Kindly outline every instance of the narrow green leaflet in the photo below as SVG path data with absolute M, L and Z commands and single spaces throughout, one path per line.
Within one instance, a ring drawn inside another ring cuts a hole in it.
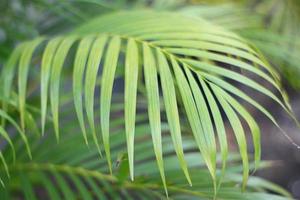
M 238 113 L 243 117 L 249 126 L 250 129 L 252 134 L 254 146 L 255 154 L 254 152 L 255 166 L 255 170 L 259 167 L 259 163 L 261 158 L 261 146 L 260 141 L 261 139 L 260 134 L 260 130 L 255 120 L 254 119 L 245 108 L 230 95 L 225 91 L 224 90 L 220 90 L 221 95 L 225 98 L 236 111 Z
M 9 179 L 10 177 L 10 175 L 8 166 L 6 161 L 3 155 L 2 151 L 0 151 L 0 159 L 4 167 L 4 170 L 6 174 L 8 177 Z M 2 183 L 3 183 L 1 177 L 0 179 Z M 5 185 L 4 184 L 1 185 L 5 187 Z
M 100 108 L 100 113 L 101 127 L 104 147 L 109 167 L 110 172 L 112 173 L 112 168 L 110 150 L 109 135 L 110 115 L 111 99 L 114 80 L 115 73 L 117 65 L 119 54 L 121 42 L 121 39 L 117 36 L 116 36 L 111 39 L 106 53 L 105 62 L 103 68 L 101 87 Z
M 14 120 L 14 119 L 10 117 L 7 113 L 1 110 L 0 111 L 0 116 L 5 119 L 9 121 L 16 129 L 19 133 L 22 139 L 25 144 L 27 152 L 29 157 L 32 158 L 31 152 L 28 140 L 25 134 L 21 128 L 19 126 Z
M 56 38 L 51 40 L 47 45 L 44 51 L 41 63 L 41 121 L 42 131 L 42 135 L 44 135 L 46 119 L 47 107 L 48 94 L 49 80 L 51 69 L 51 67 L 56 50 L 62 40 L 62 37 L 58 37 Z
M 225 174 L 226 164 L 227 159 L 228 155 L 228 148 L 226 132 L 222 116 L 218 106 L 215 99 L 212 94 L 212 93 L 205 82 L 202 77 L 198 75 L 199 82 L 203 89 L 205 95 L 207 99 L 208 104 L 211 111 L 214 122 L 216 129 L 217 134 L 219 139 L 221 155 L 222 155 L 222 170 L 219 183 L 219 187 Z
M 216 144 L 215 140 L 213 127 L 208 108 L 205 101 L 204 97 L 197 83 L 189 69 L 186 65 L 184 65 L 185 73 L 186 71 L 187 78 L 190 84 L 191 90 L 193 94 L 195 103 L 197 107 L 201 123 L 203 128 L 204 136 L 207 142 L 210 149 L 211 154 L 211 158 L 213 165 L 216 165 Z
M 153 54 L 150 48 L 147 44 L 143 44 L 144 71 L 145 83 L 147 92 L 148 108 L 148 113 L 151 131 L 153 145 L 158 167 L 165 190 L 167 189 L 164 167 L 162 149 L 161 123 L 160 108 L 160 101 L 157 72 L 156 65 Z
M 61 198 L 59 194 L 58 189 L 55 184 L 51 182 L 47 176 L 48 175 L 42 172 L 37 172 L 38 176 L 42 180 L 42 184 L 43 184 L 50 198 L 50 199 L 61 200 Z
M 24 48 L 19 62 L 18 75 L 19 104 L 20 110 L 21 127 L 24 131 L 25 127 L 25 102 L 27 86 L 28 73 L 32 56 L 34 51 L 37 47 L 44 39 L 45 38 L 38 38 L 30 42 L 27 42 Z
M 191 186 L 191 181 L 187 168 L 186 162 L 184 159 L 184 154 L 183 150 L 182 145 L 181 131 L 177 104 L 176 97 L 174 82 L 170 68 L 165 56 L 162 52 L 157 49 L 156 52 L 157 59 L 158 63 L 159 73 L 161 81 L 161 85 L 163 94 L 164 104 L 166 111 L 167 118 L 175 150 L 179 159 L 180 164 L 189 183 Z
M 3 87 L 3 95 L 5 99 L 9 99 L 11 92 L 12 84 L 16 69 L 15 71 L 15 69 L 17 65 L 22 52 L 26 45 L 26 43 L 22 43 L 15 48 L 7 62 L 4 66 L 1 75 L 1 79 Z M 8 104 L 4 101 L 2 103 L 3 111 L 6 112 Z M 4 126 L 4 118 L 2 118 L 2 123 Z
M 52 173 L 55 178 L 58 188 L 60 188 L 60 189 L 62 193 L 64 198 L 62 199 L 75 200 L 76 198 L 74 193 L 66 181 L 60 173 L 53 169 L 53 172 Z
M 68 52 L 72 45 L 76 40 L 78 36 L 70 36 L 68 37 L 67 37 L 63 40 L 58 48 L 54 57 L 51 71 L 50 82 L 50 97 L 51 109 L 53 117 L 53 121 L 56 138 L 59 139 L 59 111 L 58 113 L 59 105 L 59 91 L 60 79 L 62 68 Z
M 200 113 L 198 112 L 196 104 L 191 90 L 188 82 L 185 78 L 183 73 L 174 57 L 171 57 L 171 60 L 174 71 L 178 86 L 184 106 L 186 111 L 187 117 L 191 126 L 193 134 L 199 149 L 201 152 L 213 180 L 215 192 L 216 192 L 216 163 L 215 159 L 216 155 L 216 151 L 215 146 L 212 145 L 213 141 L 210 141 L 211 138 L 206 136 L 211 133 L 204 132 L 200 117 Z
M 16 158 L 15 148 L 13 143 L 9 135 L 5 129 L 0 126 L 0 135 L 7 141 L 11 148 L 13 152 L 13 162 L 15 162 Z
M 222 95 L 221 89 L 217 86 L 213 84 L 210 84 L 211 87 L 227 117 L 230 123 L 235 135 L 239 148 L 243 164 L 243 179 L 242 188 L 245 189 L 249 175 L 249 163 L 247 149 L 247 144 L 244 129 L 239 119 L 239 118 L 233 109 L 232 110 L 231 102 L 228 102 Z
M 71 180 L 74 184 L 76 188 L 77 189 L 79 194 L 76 196 L 80 196 L 82 199 L 87 200 L 93 200 L 93 198 L 91 194 L 86 187 L 79 177 L 73 173 L 69 173 L 69 176 Z
M 138 71 L 138 67 L 139 63 L 138 58 L 139 58 L 138 53 L 138 48 L 136 42 L 131 38 L 128 42 L 126 51 L 125 66 L 125 100 L 124 98 L 125 104 L 125 123 L 126 137 L 128 153 L 130 176 L 133 181 L 134 177 L 134 139 L 135 125 L 136 107 L 137 89 Z
M 84 94 L 85 106 L 89 125 L 90 125 L 92 132 L 93 138 L 99 152 L 100 156 L 102 156 L 96 132 L 94 114 L 94 96 L 98 72 L 101 60 L 103 55 L 104 47 L 107 41 L 107 37 L 106 35 L 102 35 L 97 38 L 94 42 L 92 47 L 91 50 L 87 65 L 85 81 L 84 85 L 84 89 L 85 93 Z
M 23 191 L 25 196 L 25 200 L 37 200 L 37 198 L 34 191 L 33 186 L 32 184 L 26 176 L 25 174 L 19 173 L 20 179 L 20 181 L 23 186 Z
M 98 198 L 99 199 L 107 200 L 108 199 L 104 196 L 106 195 L 101 192 L 103 191 L 99 191 L 99 187 L 96 182 L 97 181 L 94 181 L 93 177 L 86 176 L 85 179 L 88 185 L 90 186 L 91 190 L 94 194 L 94 196 Z
M 87 135 L 85 125 L 83 114 L 82 95 L 82 89 L 84 72 L 87 61 L 92 43 L 94 41 L 94 37 L 90 36 L 87 36 L 81 40 L 77 50 L 74 62 L 73 77 L 73 92 L 75 108 L 79 122 L 80 127 L 86 144 L 88 145 Z

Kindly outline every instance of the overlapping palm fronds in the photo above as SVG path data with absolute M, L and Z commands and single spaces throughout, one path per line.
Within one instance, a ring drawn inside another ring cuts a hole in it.
M 32 159 L 29 159 L 24 150 L 25 146 L 20 136 L 17 135 L 11 139 L 14 148 L 7 146 L 2 149 L 0 171 L 2 183 L 5 187 L 0 187 L 0 198 L 6 200 L 19 198 L 28 200 L 41 199 L 66 199 L 70 200 L 79 199 L 165 199 L 164 187 L 159 181 L 159 174 L 154 161 L 152 144 L 144 141 L 151 140 L 151 127 L 143 121 L 147 119 L 147 115 L 137 114 L 136 141 L 136 160 L 138 164 L 135 168 L 136 180 L 132 182 L 127 180 L 129 164 L 126 151 L 125 132 L 118 128 L 125 123 L 123 119 L 114 119 L 111 123 L 111 152 L 113 163 L 113 175 L 110 175 L 104 158 L 99 158 L 96 145 L 91 144 L 89 148 L 83 142 L 78 126 L 74 126 L 72 110 L 64 110 L 61 114 L 67 120 L 62 124 L 64 133 L 60 142 L 56 144 L 54 134 L 47 135 L 42 141 L 35 135 L 28 135 L 32 152 Z M 193 187 L 189 186 L 184 180 L 172 143 L 167 123 L 161 122 L 163 136 L 162 140 L 166 175 L 168 179 L 167 185 L 170 199 L 212 199 L 215 195 L 212 187 L 213 183 L 208 172 L 205 168 L 205 162 L 197 150 L 197 146 L 191 136 L 184 135 L 183 146 L 186 156 L 186 160 L 192 173 Z M 239 156 L 233 154 L 228 157 L 229 166 L 218 194 L 223 199 L 251 199 L 255 198 L 260 200 L 269 199 L 281 200 L 289 199 L 289 195 L 286 191 L 271 183 L 256 177 L 250 177 L 247 189 L 243 194 L 235 185 L 240 184 L 242 176 L 240 171 Z M 263 191 L 272 191 L 281 195 L 267 194 Z M 113 108 L 115 114 L 121 110 L 118 106 Z M 218 170 L 216 178 L 220 179 L 222 174 Z M 221 157 L 217 156 L 217 161 L 221 163 Z M 12 158 L 16 151 L 18 158 Z M 88 141 L 92 142 L 92 137 L 88 137 Z M 147 107 L 143 102 L 142 107 Z M 51 127 L 47 132 L 52 132 Z
M 279 104 L 288 114 L 292 115 L 281 88 L 278 74 L 263 58 L 259 53 L 254 50 L 240 37 L 233 33 L 211 24 L 204 20 L 166 12 L 140 11 L 120 12 L 97 18 L 82 26 L 70 33 L 52 38 L 42 37 L 23 43 L 16 48 L 2 73 L 4 99 L 9 99 L 14 77 L 17 71 L 18 95 L 18 102 L 22 132 L 26 129 L 25 122 L 27 87 L 28 78 L 32 64 L 40 63 L 41 71 L 40 80 L 41 92 L 41 115 L 42 133 L 45 125 L 49 98 L 56 139 L 60 137 L 59 114 L 60 83 L 63 76 L 62 72 L 65 64 L 71 65 L 72 77 L 73 99 L 81 130 L 88 145 L 86 120 L 89 124 L 95 142 L 98 147 L 99 153 L 102 147 L 99 143 L 95 127 L 94 107 L 96 83 L 97 79 L 101 77 L 100 100 L 100 119 L 101 130 L 103 145 L 110 171 L 112 171 L 111 155 L 110 151 L 112 139 L 110 137 L 110 110 L 112 99 L 112 93 L 117 69 L 123 68 L 125 85 L 124 100 L 124 109 L 125 131 L 130 173 L 132 181 L 134 177 L 134 153 L 136 118 L 136 100 L 139 93 L 138 89 L 147 96 L 149 118 L 155 155 L 163 182 L 166 188 L 164 169 L 161 136 L 161 112 L 160 91 L 161 91 L 172 140 L 181 167 L 188 182 L 192 184 L 184 155 L 182 143 L 180 107 L 184 110 L 195 140 L 213 180 L 215 191 L 217 187 L 216 164 L 217 147 L 215 136 L 216 132 L 219 139 L 224 171 L 227 158 L 228 150 L 224 121 L 223 110 L 228 119 L 236 137 L 243 164 L 243 186 L 245 188 L 249 172 L 249 165 L 245 132 L 239 117 L 246 121 L 252 133 L 255 151 L 254 158 L 256 168 L 259 164 L 261 151 L 260 142 L 260 133 L 258 125 L 245 108 L 237 101 L 236 96 L 245 100 L 259 110 L 278 126 L 273 116 L 255 100 L 233 85 L 231 81 L 240 83 L 268 97 Z M 278 97 L 266 87 L 242 74 L 238 73 L 235 69 L 247 71 L 267 82 L 282 95 Z M 4 112 L 8 106 L 3 103 Z M 225 68 L 226 64 L 233 68 Z M 71 53 L 74 48 L 76 53 Z M 101 75 L 97 75 L 101 69 Z

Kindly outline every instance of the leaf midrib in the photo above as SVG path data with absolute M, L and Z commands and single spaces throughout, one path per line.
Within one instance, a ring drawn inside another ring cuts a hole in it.
M 42 171 L 49 171 L 47 172 L 55 171 L 68 174 L 69 173 L 71 173 L 79 175 L 85 177 L 91 177 L 112 182 L 114 182 L 114 183 L 118 182 L 118 178 L 116 177 L 117 176 L 104 174 L 98 171 L 86 169 L 86 168 L 67 165 L 65 164 L 40 163 L 36 162 L 33 162 L 29 163 L 16 163 L 10 166 L 9 167 L 10 171 L 33 171 L 37 170 Z M 129 181 L 125 181 L 122 183 L 122 187 L 129 189 L 146 189 L 144 188 L 153 189 L 160 189 L 163 187 L 159 184 L 153 183 L 138 183 Z M 176 185 L 169 185 L 167 189 L 176 193 L 180 192 L 201 197 L 211 197 L 210 195 L 202 192 L 190 190 L 175 186 Z M 1 166 L 0 171 L 4 170 Z

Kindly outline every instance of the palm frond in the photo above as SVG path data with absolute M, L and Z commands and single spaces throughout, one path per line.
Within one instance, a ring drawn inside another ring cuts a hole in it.
M 121 125 L 125 126 L 125 121 L 117 119 L 111 121 L 111 128 L 115 129 L 111 133 L 111 150 L 113 162 L 113 171 L 115 175 L 109 175 L 104 158 L 98 160 L 98 149 L 96 145 L 90 143 L 89 149 L 84 143 L 78 127 L 74 125 L 71 110 L 65 110 L 62 114 L 64 118 L 70 118 L 63 125 L 63 130 L 67 133 L 62 135 L 60 144 L 55 142 L 54 134 L 46 135 L 43 141 L 33 135 L 29 136 L 31 143 L 33 158 L 29 160 L 23 150 L 24 144 L 19 136 L 12 138 L 18 152 L 17 161 L 7 159 L 6 165 L 0 165 L 0 175 L 9 169 L 10 177 L 3 180 L 4 187 L 0 187 L 0 197 L 4 200 L 9 199 L 22 198 L 27 200 L 38 199 L 101 199 L 164 199 L 164 187 L 157 182 L 160 175 L 155 167 L 152 146 L 150 139 L 151 127 L 143 121 L 148 116 L 139 114 L 136 117 L 138 125 L 136 127 L 136 160 L 139 164 L 135 169 L 136 178 L 134 182 L 128 181 L 128 158 L 126 154 L 119 156 L 121 152 L 126 151 L 126 145 L 124 141 L 125 131 L 117 128 Z M 197 151 L 197 146 L 193 138 L 187 135 L 183 135 L 183 145 L 187 162 L 193 175 L 193 187 L 183 183 L 185 177 L 179 173 L 181 171 L 172 144 L 172 139 L 169 134 L 164 134 L 162 138 L 163 151 L 165 162 L 166 177 L 169 177 L 167 182 L 170 199 L 211 199 L 215 194 L 209 172 L 204 169 L 205 162 Z M 230 155 L 228 161 L 230 165 L 224 178 L 222 188 L 217 192 L 224 199 L 251 199 L 256 198 L 261 200 L 270 199 L 282 200 L 289 199 L 289 194 L 283 189 L 276 185 L 257 177 L 251 177 L 246 191 L 242 193 L 233 185 L 240 184 L 241 177 L 240 172 L 242 167 L 238 162 L 238 155 Z M 9 147 L 2 150 L 5 158 L 9 158 L 13 152 Z M 165 133 L 171 131 L 165 122 L 161 122 L 161 131 Z M 266 189 L 279 194 L 277 195 L 265 193 Z M 92 141 L 93 137 L 88 135 L 87 141 Z M 217 161 L 221 162 L 221 157 L 217 156 Z M 220 178 L 219 170 L 216 178 Z M 51 132 L 52 129 L 46 131 Z
M 110 171 L 112 172 L 111 153 L 111 148 L 113 141 L 110 133 L 112 129 L 110 119 L 113 90 L 117 78 L 116 74 L 119 68 L 124 68 L 125 90 L 124 106 L 125 112 L 125 130 L 130 176 L 134 178 L 134 151 L 137 152 L 136 144 L 136 101 L 145 85 L 147 98 L 150 124 L 153 144 L 158 167 L 165 186 L 167 185 L 165 180 L 161 138 L 161 123 L 159 93 L 161 89 L 167 119 L 173 144 L 181 167 L 187 180 L 191 184 L 186 160 L 184 155 L 181 125 L 182 117 L 181 109 L 182 107 L 192 130 L 194 139 L 213 180 L 215 194 L 217 187 L 217 146 L 214 132 L 218 131 L 219 140 L 223 140 L 221 144 L 221 153 L 224 172 L 228 149 L 225 137 L 224 120 L 220 113 L 224 111 L 232 126 L 236 137 L 243 163 L 243 187 L 245 187 L 250 169 L 244 128 L 239 121 L 239 114 L 245 119 L 253 134 L 255 154 L 254 158 L 257 168 L 260 158 L 260 134 L 257 124 L 245 108 L 241 104 L 234 100 L 236 95 L 245 99 L 263 113 L 277 125 L 276 121 L 270 113 L 254 99 L 248 96 L 240 89 L 234 86 L 231 81 L 237 82 L 252 89 L 276 102 L 290 115 L 292 114 L 284 93 L 281 88 L 278 74 L 263 58 L 260 53 L 251 48 L 249 44 L 236 34 L 214 25 L 200 18 L 186 17 L 182 15 L 166 12 L 159 13 L 151 11 L 134 11 L 130 12 L 118 12 L 94 19 L 70 33 L 52 38 L 44 37 L 19 45 L 3 70 L 3 90 L 4 98 L 9 99 L 14 75 L 18 70 L 18 87 L 19 107 L 22 131 L 26 129 L 25 125 L 26 101 L 28 73 L 31 65 L 36 65 L 35 59 L 41 60 L 41 108 L 42 130 L 44 129 L 48 104 L 46 100 L 50 97 L 51 110 L 56 138 L 60 137 L 59 112 L 61 79 L 66 78 L 63 73 L 63 67 L 70 64 L 73 72 L 73 99 L 81 130 L 87 143 L 88 134 L 85 125 L 84 108 L 87 112 L 87 116 L 95 143 L 99 146 L 94 123 L 94 95 L 97 78 L 101 77 L 100 96 L 100 121 L 103 144 Z M 238 72 L 244 70 L 268 83 L 282 95 L 277 96 L 258 81 L 250 78 L 246 75 Z M 3 109 L 7 112 L 7 105 L 4 101 Z M 85 106 L 81 97 L 84 92 Z M 77 50 L 73 56 L 72 50 Z

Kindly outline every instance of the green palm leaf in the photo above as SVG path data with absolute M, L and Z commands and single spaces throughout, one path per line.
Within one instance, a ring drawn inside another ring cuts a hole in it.
M 231 124 L 235 134 L 244 166 L 243 181 L 244 187 L 248 178 L 249 165 L 246 140 L 244 134 L 244 128 L 239 121 L 239 114 L 245 119 L 253 134 L 255 154 L 254 158 L 257 166 L 260 159 L 260 134 L 256 123 L 246 109 L 236 101 L 232 101 L 230 96 L 224 96 L 226 89 L 246 99 L 258 109 L 264 112 L 271 120 L 277 124 L 274 118 L 259 103 L 245 95 L 242 90 L 233 86 L 232 80 L 253 89 L 278 103 L 288 114 L 292 115 L 289 104 L 284 100 L 284 93 L 281 89 L 277 72 L 264 60 L 262 55 L 254 50 L 240 37 L 233 33 L 199 18 L 195 18 L 167 12 L 139 11 L 132 12 L 118 12 L 94 19 L 70 33 L 59 37 L 45 39 L 47 44 L 43 52 L 41 79 L 41 106 L 43 130 L 47 108 L 48 86 L 50 90 L 50 99 L 55 135 L 58 140 L 60 134 L 59 117 L 60 85 L 61 79 L 67 78 L 63 73 L 63 68 L 72 61 L 73 81 L 73 100 L 80 127 L 87 144 L 89 135 L 85 125 L 85 117 L 87 117 L 95 143 L 100 151 L 96 131 L 94 109 L 95 90 L 97 79 L 101 77 L 100 96 L 100 128 L 102 133 L 103 145 L 110 171 L 112 174 L 111 147 L 114 142 L 111 138 L 111 112 L 115 82 L 119 68 L 124 68 L 125 85 L 124 104 L 124 120 L 130 175 L 133 180 L 136 148 L 134 144 L 136 140 L 136 120 L 138 88 L 143 88 L 145 83 L 154 153 L 165 189 L 167 185 L 165 178 L 162 152 L 161 125 L 159 91 L 161 90 L 166 115 L 173 145 L 181 167 L 188 182 L 192 182 L 189 173 L 183 149 L 182 122 L 185 118 L 180 111 L 184 111 L 198 148 L 213 180 L 214 194 L 217 194 L 217 167 L 216 163 L 217 149 L 215 138 L 215 129 L 220 140 L 223 167 L 222 172 L 224 176 L 225 164 L 228 150 L 222 116 L 220 110 L 224 111 Z M 9 90 L 12 86 L 12 80 L 17 62 L 19 62 L 19 98 L 21 124 L 24 128 L 24 119 L 27 76 L 32 53 L 42 40 L 38 39 L 32 42 L 21 44 L 16 50 L 8 64 L 4 68 L 4 72 L 8 72 L 9 76 L 4 83 L 4 91 L 5 97 L 9 97 Z M 266 80 L 275 88 L 281 92 L 281 97 L 277 96 L 258 81 L 250 78 L 245 74 L 236 72 L 234 68 L 246 70 L 261 79 Z M 71 52 L 77 49 L 75 58 Z M 101 75 L 97 75 L 99 69 L 103 69 Z M 84 91 L 84 104 L 81 100 Z M 139 76 L 143 81 L 138 84 Z M 144 74 L 139 71 L 140 66 Z M 83 115 L 86 109 L 87 116 Z M 233 68 L 226 68 L 228 65 Z M 222 81 L 227 84 L 222 85 Z

